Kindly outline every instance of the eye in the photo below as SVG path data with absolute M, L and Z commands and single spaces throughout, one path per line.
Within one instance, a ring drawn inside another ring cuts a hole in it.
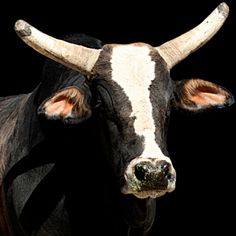
M 97 109 L 101 107 L 102 105 L 102 101 L 99 96 L 94 102 L 94 106 L 93 104 L 94 109 Z
M 105 111 L 110 113 L 110 112 L 114 113 L 114 109 L 112 97 L 111 96 L 107 89 L 103 86 L 102 85 L 98 85 L 97 87 L 98 93 L 98 105 L 103 107 L 103 111 L 104 109 Z

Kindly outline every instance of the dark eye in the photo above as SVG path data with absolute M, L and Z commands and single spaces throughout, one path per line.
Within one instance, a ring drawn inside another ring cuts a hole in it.
M 98 100 L 97 98 L 99 106 L 102 106 L 103 110 L 105 110 L 105 111 L 110 113 L 111 111 L 113 114 L 114 110 L 113 101 L 111 96 L 107 89 L 104 87 L 100 85 L 97 86 L 98 94 Z
M 96 109 L 100 108 L 102 105 L 102 101 L 99 96 L 94 103 L 93 107 Z

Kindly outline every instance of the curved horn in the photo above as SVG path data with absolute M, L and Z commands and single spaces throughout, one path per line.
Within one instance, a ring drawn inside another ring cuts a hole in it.
M 85 47 L 70 43 L 57 39 L 56 39 L 41 32 L 26 22 L 22 20 L 18 20 L 15 24 L 15 30 L 19 37 L 27 44 L 40 53 L 47 57 L 73 69 L 78 70 L 87 74 L 92 74 L 92 70 L 100 54 L 100 49 L 94 49 Z
M 186 58 L 190 54 L 201 47 L 213 37 L 221 27 L 228 16 L 229 8 L 226 3 L 221 3 L 204 21 L 197 26 L 191 30 L 183 34 L 178 37 L 163 44 L 155 48 L 160 52 L 160 54 L 166 62 L 169 69 L 170 69 L 182 60 Z

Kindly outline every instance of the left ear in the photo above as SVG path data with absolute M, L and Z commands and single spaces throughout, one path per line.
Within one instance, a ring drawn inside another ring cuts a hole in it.
M 68 123 L 72 124 L 75 123 L 79 123 L 87 119 L 91 116 L 91 109 L 89 104 L 88 103 L 88 96 L 81 90 L 76 87 L 69 87 L 55 93 L 49 98 L 44 100 L 42 104 L 40 105 L 38 110 L 38 114 L 44 114 L 47 119 L 54 120 L 60 120 L 64 122 L 64 123 Z
M 214 83 L 206 81 L 199 79 L 190 79 L 176 82 L 175 93 L 175 106 L 185 109 L 193 111 L 197 111 L 214 107 L 221 108 L 232 105 L 234 102 L 234 97 L 229 91 L 222 87 Z

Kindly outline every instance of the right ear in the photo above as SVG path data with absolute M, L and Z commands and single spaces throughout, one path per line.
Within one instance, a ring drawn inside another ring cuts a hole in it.
M 199 79 L 190 79 L 188 80 L 184 80 L 176 82 L 175 95 L 175 106 L 188 110 L 193 111 L 197 111 L 204 110 L 215 107 L 216 108 L 223 108 L 232 105 L 234 102 L 234 98 L 232 94 L 226 89 L 214 83 L 207 81 Z
M 44 100 L 40 106 L 38 110 L 38 114 L 43 114 L 47 119 L 54 120 L 61 120 L 62 122 L 67 123 L 74 124 L 79 123 L 87 119 L 91 116 L 91 108 L 89 104 L 88 103 L 88 95 L 85 94 L 85 92 L 76 87 L 69 87 L 59 91 L 54 94 L 49 98 Z

